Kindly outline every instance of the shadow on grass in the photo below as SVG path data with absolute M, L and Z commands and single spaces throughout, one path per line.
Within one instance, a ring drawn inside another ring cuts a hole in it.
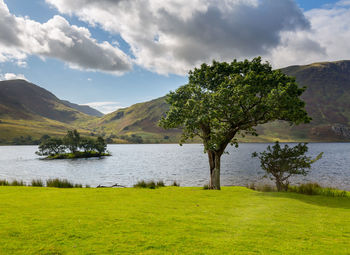
M 337 208 L 350 209 L 350 198 L 348 197 L 330 197 L 318 195 L 307 195 L 295 193 L 287 192 L 257 192 L 256 194 L 260 196 L 273 197 L 278 198 L 282 198 L 295 199 L 300 201 L 306 203 L 319 206 L 334 208 Z

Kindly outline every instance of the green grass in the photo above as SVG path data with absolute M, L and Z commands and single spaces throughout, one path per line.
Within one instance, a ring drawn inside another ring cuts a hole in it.
M 162 187 L 165 187 L 165 185 L 163 181 L 158 181 L 156 182 L 152 180 L 153 181 L 146 181 L 143 180 L 139 181 L 135 184 L 132 186 L 135 188 L 143 188 L 154 189 Z
M 66 179 L 62 179 L 56 178 L 54 179 L 48 179 L 46 182 L 46 186 L 48 187 L 65 188 L 82 188 L 82 185 L 80 184 L 75 184 L 70 182 Z
M 350 192 L 333 188 L 331 187 L 323 187 L 321 186 L 317 183 L 306 183 L 298 186 L 289 186 L 288 189 L 289 192 L 293 192 L 298 193 L 310 195 L 318 195 L 334 197 L 349 197 L 350 199 Z
M 350 199 L 341 197 L 310 196 L 294 193 L 281 193 L 275 192 L 263 193 L 240 187 L 225 187 L 220 191 L 210 191 L 199 188 L 166 187 L 154 190 L 129 188 L 121 189 L 67 189 L 24 187 L 0 187 L 0 254 L 350 254 Z

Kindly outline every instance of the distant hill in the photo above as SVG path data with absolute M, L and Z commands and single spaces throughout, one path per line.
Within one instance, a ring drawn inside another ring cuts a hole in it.
M 159 141 L 166 142 L 177 142 L 180 132 L 178 129 L 169 130 L 165 130 L 159 127 L 157 123 L 160 118 L 169 108 L 168 104 L 165 101 L 165 97 L 161 97 L 147 102 L 136 104 L 126 108 L 121 109 L 106 115 L 92 123 L 89 124 L 89 126 L 100 132 L 113 136 L 113 134 L 117 136 L 129 135 L 130 136 L 134 134 L 142 137 L 145 142 L 155 142 Z
M 88 115 L 98 117 L 102 117 L 104 114 L 97 110 L 87 105 L 80 105 L 73 103 L 70 102 L 66 100 L 61 100 L 61 102 L 65 105 L 69 107 L 77 110 Z
M 34 119 L 46 118 L 66 123 L 74 121 L 80 118 L 86 118 L 85 114 L 77 110 L 66 105 L 54 95 L 50 92 L 36 85 L 23 80 L 10 80 L 6 81 L 0 81 L 0 118 L 21 119 L 29 120 Z
M 350 61 L 338 61 L 334 62 L 316 63 L 303 66 L 293 66 L 281 69 L 282 72 L 295 77 L 300 86 L 306 86 L 307 90 L 302 96 L 306 103 L 306 108 L 309 114 L 313 119 L 311 123 L 307 125 L 293 126 L 279 121 L 257 127 L 260 135 L 258 138 L 252 137 L 242 138 L 241 141 L 271 141 L 278 139 L 285 141 L 345 141 L 350 140 Z M 165 136 L 169 136 L 171 141 L 176 140 L 180 133 L 180 130 L 175 130 L 167 131 L 158 127 L 157 123 L 161 116 L 168 110 L 168 106 L 165 101 L 165 96 L 148 102 L 136 104 L 128 108 L 120 109 L 101 118 L 94 125 L 96 128 L 108 134 L 136 134 L 149 139 L 160 139 Z
M 59 135 L 65 133 L 67 129 L 73 128 L 78 128 L 78 123 L 86 121 L 95 118 L 73 108 L 68 106 L 50 92 L 36 85 L 23 80 L 10 80 L 6 81 L 0 81 L 0 143 L 5 143 L 21 136 L 37 138 L 45 134 Z

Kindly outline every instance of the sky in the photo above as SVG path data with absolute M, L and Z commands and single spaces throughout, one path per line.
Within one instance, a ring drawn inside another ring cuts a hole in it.
M 50 91 L 60 98 L 79 104 L 87 104 L 105 113 L 140 102 L 160 97 L 186 83 L 188 71 L 204 62 L 210 63 L 214 59 L 221 61 L 249 59 L 260 56 L 275 68 L 325 61 L 350 59 L 350 0 L 162 0 L 0 0 L 0 80 L 17 79 L 25 79 Z

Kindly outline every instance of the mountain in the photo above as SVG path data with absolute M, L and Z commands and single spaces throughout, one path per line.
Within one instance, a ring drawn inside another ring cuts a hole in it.
M 157 99 L 142 103 L 139 103 L 126 108 L 120 109 L 104 116 L 93 123 L 88 124 L 95 131 L 106 134 L 109 136 L 115 136 L 122 137 L 135 135 L 143 137 L 144 142 L 177 142 L 180 132 L 178 129 L 168 130 L 164 130 L 157 125 L 159 119 L 169 108 L 168 104 L 165 101 L 165 96 Z
M 36 85 L 23 80 L 10 80 L 6 81 L 0 81 L 0 144 L 21 136 L 33 136 L 33 138 L 37 138 L 45 134 L 59 135 L 64 133 L 67 129 L 79 127 L 79 123 L 95 118 L 88 115 L 68 106 L 50 92 Z
M 159 128 L 157 124 L 162 115 L 169 109 L 164 97 L 131 106 L 100 117 L 90 116 L 99 114 L 93 109 L 84 107 L 61 100 L 48 91 L 24 80 L 0 81 L 0 143 L 9 143 L 20 136 L 31 136 L 36 139 L 45 134 L 62 136 L 69 129 L 77 128 L 84 135 L 102 135 L 111 142 L 126 143 L 138 143 L 177 142 L 181 134 L 180 129 L 166 130 Z M 306 109 L 313 120 L 308 124 L 293 126 L 281 121 L 272 122 L 258 127 L 259 137 L 250 137 L 240 138 L 241 142 L 269 142 L 278 139 L 282 141 L 313 141 L 317 142 L 338 141 L 350 141 L 350 61 L 329 62 L 317 63 L 301 66 L 292 66 L 281 69 L 282 72 L 295 77 L 299 85 L 308 87 L 302 96 L 306 103 Z
M 34 119 L 46 118 L 62 122 L 67 123 L 77 120 L 77 119 L 86 117 L 83 113 L 73 108 L 67 106 L 52 93 L 38 86 L 23 80 L 9 80 L 0 82 L 0 118 L 23 119 L 27 120 Z
M 70 102 L 66 100 L 61 100 L 61 102 L 65 105 L 69 107 L 77 110 L 88 115 L 98 117 L 102 117 L 104 114 L 97 110 L 87 105 L 80 105 L 73 103 Z
M 334 62 L 324 62 L 301 66 L 290 66 L 281 70 L 288 75 L 296 77 L 296 80 L 300 86 L 308 87 L 302 96 L 306 103 L 306 110 L 312 118 L 311 125 L 303 125 L 294 129 L 298 132 L 302 132 L 301 135 L 313 140 L 319 140 L 340 141 L 343 139 L 350 139 L 350 135 L 347 135 L 350 125 L 350 61 L 338 61 Z
M 311 123 L 306 125 L 292 126 L 284 122 L 278 121 L 260 126 L 258 128 L 259 138 L 251 137 L 241 138 L 241 141 L 249 142 L 254 141 L 260 142 L 278 139 L 285 141 L 346 141 L 350 140 L 350 61 L 339 61 L 333 62 L 316 63 L 302 66 L 291 66 L 280 70 L 288 75 L 295 76 L 297 81 L 300 86 L 306 86 L 307 88 L 302 97 L 306 103 L 306 108 L 309 114 L 313 119 Z M 170 141 L 175 141 L 179 136 L 181 130 L 173 130 L 167 131 L 158 127 L 157 123 L 161 116 L 168 110 L 168 106 L 165 101 L 165 96 L 148 102 L 136 104 L 128 108 L 120 109 L 101 118 L 93 126 L 97 129 L 107 134 L 128 135 L 132 134 L 141 136 L 150 141 L 154 140 L 156 141 L 168 136 Z
M 296 77 L 297 82 L 301 86 L 305 86 L 308 87 L 302 97 L 307 102 L 306 107 L 307 111 L 311 114 L 314 122 L 321 124 L 338 123 L 346 125 L 350 124 L 350 61 L 339 61 L 335 62 L 329 62 L 319 63 L 303 66 L 293 66 L 282 69 L 282 71 L 288 75 Z

